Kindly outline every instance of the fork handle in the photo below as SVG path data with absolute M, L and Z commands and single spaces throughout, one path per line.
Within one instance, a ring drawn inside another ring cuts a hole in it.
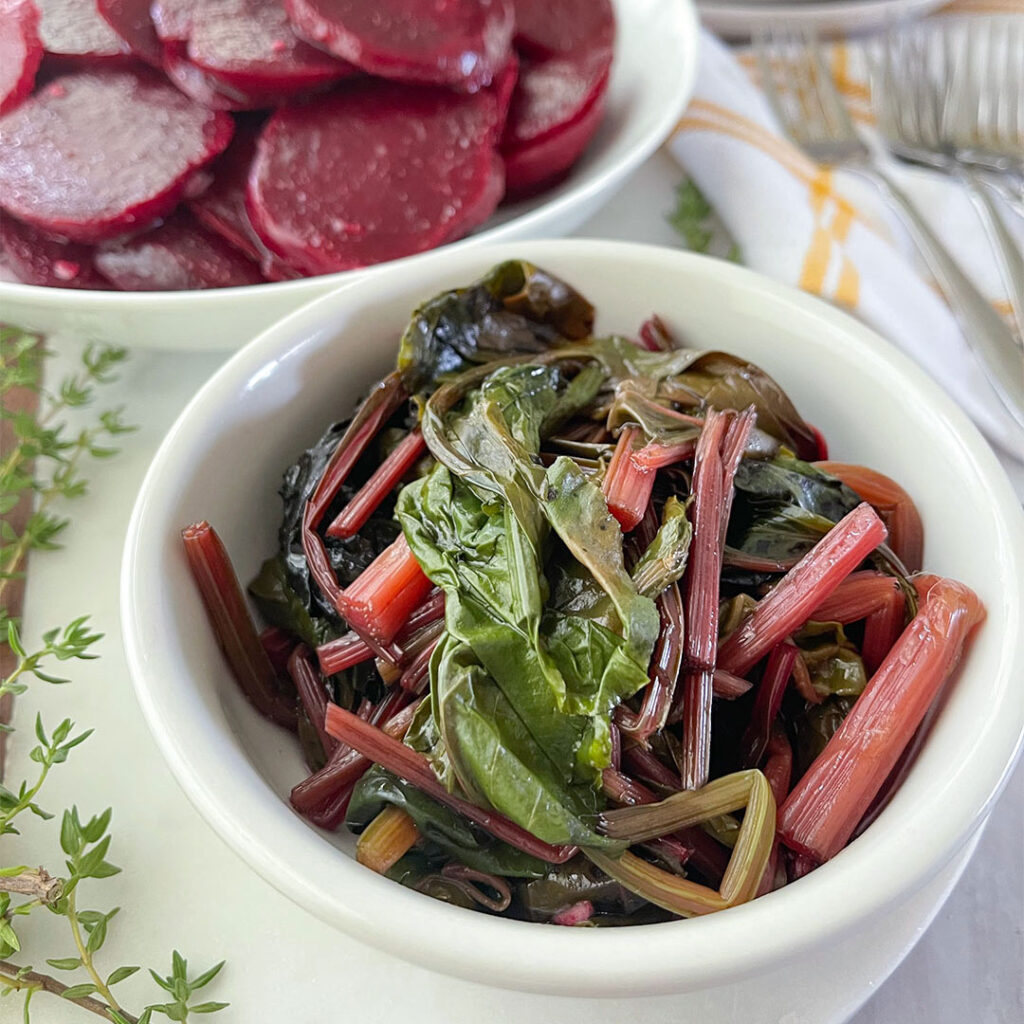
M 990 190 L 976 173 L 969 169 L 960 169 L 958 174 L 977 210 L 998 260 L 1017 328 L 1018 342 L 1024 346 L 1024 255 L 1006 226 Z
M 968 343 L 978 357 L 989 380 L 1011 415 L 1020 426 L 1024 428 L 1024 360 L 1012 333 L 988 301 L 963 272 L 941 240 L 937 237 L 905 193 L 885 172 L 874 166 L 869 172 L 885 198 L 902 219 L 959 320 Z

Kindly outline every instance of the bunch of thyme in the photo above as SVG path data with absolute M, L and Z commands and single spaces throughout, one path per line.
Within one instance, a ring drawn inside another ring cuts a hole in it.
M 173 952 L 169 976 L 149 972 L 160 991 L 159 999 L 135 1014 L 124 1007 L 113 989 L 141 969 L 133 964 L 102 970 L 97 960 L 119 907 L 104 911 L 79 908 L 82 884 L 109 878 L 121 870 L 109 861 L 111 808 L 83 822 L 77 806 L 62 812 L 58 844 L 64 855 L 65 873 L 53 875 L 46 868 L 5 864 L 3 837 L 18 834 L 17 819 L 27 812 L 45 821 L 55 818 L 38 800 L 51 769 L 65 761 L 93 730 L 78 731 L 69 718 L 49 730 L 37 714 L 35 721 L 35 743 L 28 756 L 37 767 L 33 777 L 11 787 L 0 784 L 0 996 L 22 996 L 23 1020 L 29 1022 L 34 997 L 56 995 L 114 1024 L 148 1024 L 157 1013 L 179 1022 L 224 1008 L 226 1003 L 192 999 L 220 973 L 223 962 L 192 977 L 181 953 Z M 87 427 L 71 432 L 63 414 L 92 403 L 98 387 L 112 380 L 126 353 L 111 347 L 89 347 L 82 353 L 80 370 L 66 377 L 55 391 L 42 386 L 42 368 L 47 354 L 38 338 L 13 328 L 0 327 L 0 427 L 11 441 L 0 450 L 0 656 L 0 708 L 27 691 L 32 680 L 58 685 L 70 681 L 55 670 L 55 664 L 95 658 L 93 648 L 103 635 L 92 630 L 86 616 L 44 633 L 38 648 L 27 648 L 11 607 L 29 552 L 56 549 L 69 520 L 56 509 L 86 492 L 83 462 L 115 455 L 112 440 L 128 431 L 119 410 L 102 411 Z M 70 956 L 47 958 L 45 963 L 67 981 L 24 962 L 29 953 L 18 934 L 18 920 L 42 909 L 67 920 Z M 3 741 L 14 728 L 0 720 L 0 779 L 3 766 Z

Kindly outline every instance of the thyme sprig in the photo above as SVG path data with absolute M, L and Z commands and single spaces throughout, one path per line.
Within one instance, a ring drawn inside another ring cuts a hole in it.
M 178 1022 L 222 1009 L 227 1003 L 192 999 L 219 974 L 224 962 L 191 977 L 186 960 L 175 950 L 168 976 L 149 971 L 160 995 L 137 1014 L 127 1009 L 114 988 L 140 971 L 138 964 L 103 968 L 98 960 L 119 910 L 80 909 L 82 885 L 110 878 L 122 870 L 109 860 L 111 808 L 84 821 L 76 805 L 62 812 L 58 844 L 65 857 L 63 875 L 53 875 L 46 868 L 4 864 L 3 836 L 20 834 L 15 821 L 27 812 L 45 821 L 54 818 L 37 800 L 53 767 L 63 764 L 93 730 L 78 730 L 68 717 L 50 731 L 36 714 L 35 743 L 27 757 L 37 766 L 34 775 L 9 788 L 0 784 L 0 996 L 22 995 L 22 1019 L 28 1024 L 36 995 L 54 995 L 114 1024 L 149 1024 L 156 1014 Z M 102 637 L 85 616 L 43 633 L 40 644 L 30 651 L 10 610 L 14 582 L 22 577 L 28 552 L 57 549 L 69 520 L 60 514 L 60 504 L 86 494 L 87 483 L 81 467 L 86 459 L 106 459 L 118 451 L 109 441 L 129 431 L 117 409 L 104 410 L 88 426 L 72 431 L 62 415 L 89 404 L 125 358 L 124 350 L 92 346 L 83 351 L 80 368 L 51 391 L 40 385 L 46 351 L 35 336 L 10 328 L 0 328 L 0 417 L 7 421 L 14 441 L 0 457 L 0 625 L 13 665 L 0 675 L 0 698 L 25 695 L 33 680 L 49 684 L 69 683 L 58 664 L 97 658 L 94 647 Z M 45 959 L 51 971 L 69 974 L 68 982 L 11 958 L 25 959 L 31 952 L 23 946 L 17 925 L 27 916 L 42 909 L 64 919 L 68 927 L 68 955 Z M 34 412 L 13 401 L 18 391 L 35 393 Z M 14 527 L 12 514 L 30 500 L 32 505 L 21 529 Z M 0 723 L 0 731 L 12 733 L 12 726 Z

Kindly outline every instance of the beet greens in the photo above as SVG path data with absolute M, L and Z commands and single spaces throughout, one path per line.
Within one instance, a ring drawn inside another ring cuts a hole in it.
M 312 774 L 291 791 L 292 805 L 318 827 L 356 832 L 359 861 L 433 897 L 489 912 L 572 926 L 642 923 L 726 909 L 799 878 L 835 853 L 880 810 L 916 747 L 915 735 L 984 610 L 963 585 L 907 571 L 920 569 L 924 535 L 911 499 L 895 482 L 865 467 L 807 461 L 827 456 L 823 440 L 766 372 L 733 355 L 677 348 L 662 320 L 645 323 L 638 344 L 621 337 L 593 337 L 594 308 L 570 286 L 528 263 L 510 260 L 469 286 L 445 292 L 417 308 L 401 342 L 398 369 L 376 386 L 351 420 L 337 423 L 285 473 L 280 545 L 249 588 L 270 629 L 261 638 L 237 599 L 200 578 L 222 644 L 250 701 L 281 725 L 295 720 Z M 925 645 L 921 672 L 900 658 Z

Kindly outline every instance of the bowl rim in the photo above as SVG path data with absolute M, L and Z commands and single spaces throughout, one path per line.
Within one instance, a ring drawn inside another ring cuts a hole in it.
M 673 128 L 693 92 L 698 66 L 699 18 L 694 0 L 662 0 L 673 17 L 672 29 L 681 45 L 673 91 L 658 95 L 661 114 L 641 142 L 624 153 L 613 165 L 567 189 L 564 193 L 521 214 L 445 245 L 371 266 L 317 276 L 225 288 L 127 292 L 114 290 L 70 289 L 0 280 L 0 304 L 5 299 L 35 303 L 45 302 L 52 308 L 83 313 L 126 315 L 141 309 L 173 315 L 187 306 L 190 312 L 202 312 L 209 308 L 273 290 L 277 296 L 308 293 L 310 302 L 322 296 L 325 285 L 345 286 L 357 278 L 396 266 L 428 258 L 438 251 L 461 251 L 530 235 L 542 230 L 546 223 L 571 214 L 605 192 L 608 196 L 660 146 Z
M 380 302 L 387 289 L 427 291 L 475 276 L 500 259 L 520 256 L 542 263 L 547 255 L 581 263 L 629 260 L 735 288 L 817 326 L 822 334 L 891 369 L 934 408 L 934 427 L 962 452 L 986 484 L 997 530 L 993 540 L 1013 579 L 1024 579 L 1024 538 L 1018 501 L 1000 463 L 969 419 L 918 366 L 867 327 L 819 299 L 741 267 L 683 251 L 633 243 L 574 239 L 518 243 L 439 253 L 416 268 L 387 267 L 363 293 L 357 279 L 278 322 L 222 366 L 189 403 L 163 441 L 142 484 L 127 535 L 122 566 L 121 617 L 126 656 L 137 699 L 162 754 L 194 806 L 230 846 L 271 884 L 313 913 L 364 942 L 424 966 L 487 984 L 538 992 L 599 995 L 683 991 L 755 974 L 828 938 L 842 936 L 916 891 L 969 840 L 1004 786 L 1024 742 L 1024 715 L 992 716 L 974 746 L 990 754 L 983 771 L 960 772 L 904 813 L 899 830 L 870 829 L 836 858 L 799 883 L 718 915 L 637 929 L 547 929 L 436 904 L 362 868 L 295 815 L 238 751 L 225 753 L 217 723 L 190 714 L 178 679 L 158 681 L 142 640 L 160 602 L 149 599 L 160 540 L 149 532 L 168 486 L 188 462 L 188 454 L 217 423 L 217 410 L 273 364 L 321 348 L 315 333 L 340 310 Z M 1024 651 L 1023 594 L 1012 590 L 1007 595 L 1009 634 L 1003 638 L 993 685 L 1009 680 Z M 752 949 L 744 934 L 770 935 L 773 940 Z M 176 717 L 189 720 L 185 736 L 166 726 Z M 915 833 L 914 856 L 908 856 L 904 836 Z M 279 837 L 273 849 L 261 838 L 265 833 Z M 329 892 L 314 880 L 331 876 Z M 249 778 L 232 774 L 245 765 Z

